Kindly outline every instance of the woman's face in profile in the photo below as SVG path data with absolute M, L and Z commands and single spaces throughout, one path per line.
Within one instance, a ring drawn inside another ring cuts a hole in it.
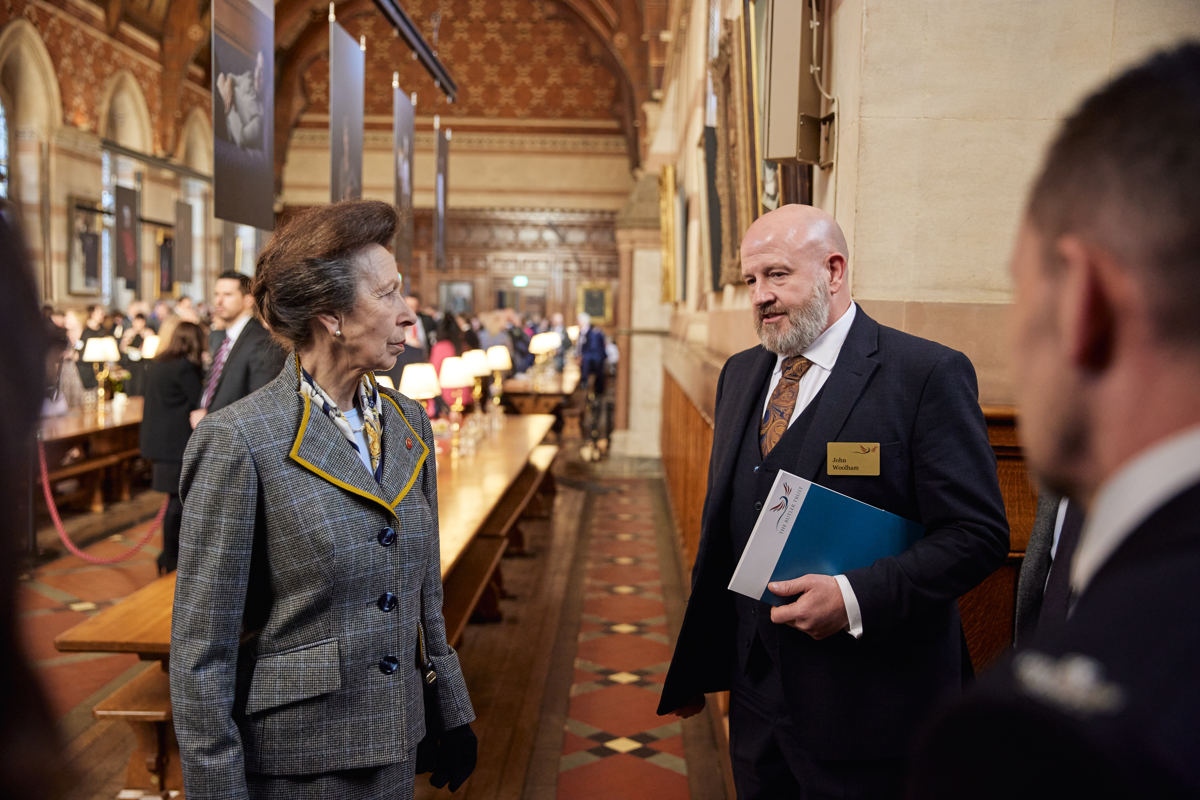
M 406 327 L 415 324 L 417 317 L 404 301 L 400 277 L 392 255 L 382 245 L 372 244 L 363 250 L 357 257 L 360 273 L 357 296 L 354 307 L 343 318 L 341 325 L 343 343 L 353 369 L 360 372 L 390 369 L 404 348 Z

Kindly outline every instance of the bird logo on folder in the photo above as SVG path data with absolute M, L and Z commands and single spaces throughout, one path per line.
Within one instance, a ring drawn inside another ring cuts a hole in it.
M 768 509 L 772 512 L 780 512 L 786 509 L 791 491 L 791 486 L 785 482 L 782 485 L 783 495 L 781 495 L 779 501 Z

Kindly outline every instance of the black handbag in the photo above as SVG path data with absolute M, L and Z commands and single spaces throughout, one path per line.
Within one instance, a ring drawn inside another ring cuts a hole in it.
M 425 736 L 418 745 L 415 760 L 415 773 L 420 774 L 433 771 L 437 765 L 439 740 L 444 730 L 444 725 L 439 700 L 436 668 L 428 656 L 425 643 L 423 624 L 418 621 L 418 635 L 417 664 L 422 680 L 425 723 Z

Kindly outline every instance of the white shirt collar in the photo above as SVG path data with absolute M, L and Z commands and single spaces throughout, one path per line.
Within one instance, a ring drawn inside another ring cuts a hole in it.
M 1200 425 L 1187 430 L 1141 453 L 1114 475 L 1101 487 L 1087 515 L 1071 568 L 1071 585 L 1074 592 L 1081 593 L 1103 565 L 1140 523 L 1162 505 L 1185 488 L 1200 480 L 1200 459 L 1195 458 L 1200 446 Z
M 841 317 L 826 329 L 802 354 L 816 366 L 821 367 L 826 373 L 831 371 L 836 362 L 854 319 L 856 315 L 857 304 L 853 301 Z M 783 356 L 777 356 L 775 368 L 776 373 L 781 372 Z
M 228 339 L 235 342 L 253 315 L 248 312 L 243 312 L 230 326 L 225 329 L 225 334 Z

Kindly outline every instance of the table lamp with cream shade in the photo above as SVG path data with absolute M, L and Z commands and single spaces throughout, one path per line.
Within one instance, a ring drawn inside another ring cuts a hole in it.
M 461 356 L 464 364 L 474 379 L 473 392 L 473 401 L 476 412 L 482 410 L 483 379 L 491 372 L 485 351 L 481 349 L 472 349 L 464 352 Z
M 438 377 L 442 389 L 459 390 L 471 387 L 474 382 L 474 377 L 460 356 L 449 356 L 442 361 Z M 460 416 L 464 406 L 462 392 L 457 390 L 453 394 L 452 411 Z
M 430 362 L 417 362 L 405 365 L 402 372 L 398 389 L 400 393 L 412 399 L 426 402 L 426 411 L 431 418 L 435 416 L 433 400 L 441 394 L 441 390 L 436 370 Z
M 540 388 L 552 382 L 554 370 L 551 355 L 557 352 L 563 343 L 560 333 L 553 331 L 546 331 L 535 334 L 531 339 L 529 345 L 529 352 L 536 357 L 532 372 L 535 388 Z
M 159 335 L 149 334 L 144 336 L 140 351 L 142 359 L 153 359 L 157 353 L 160 345 L 160 339 Z
M 508 348 L 503 345 L 494 345 L 487 349 L 486 356 L 489 369 L 493 372 L 493 402 L 497 407 L 501 404 L 503 372 L 512 369 L 512 361 Z
M 109 377 L 111 365 L 121 359 L 116 337 L 107 336 L 87 338 L 81 358 L 85 362 L 92 363 L 97 382 L 97 390 L 96 397 L 98 405 L 102 407 L 105 400 L 106 384 Z

